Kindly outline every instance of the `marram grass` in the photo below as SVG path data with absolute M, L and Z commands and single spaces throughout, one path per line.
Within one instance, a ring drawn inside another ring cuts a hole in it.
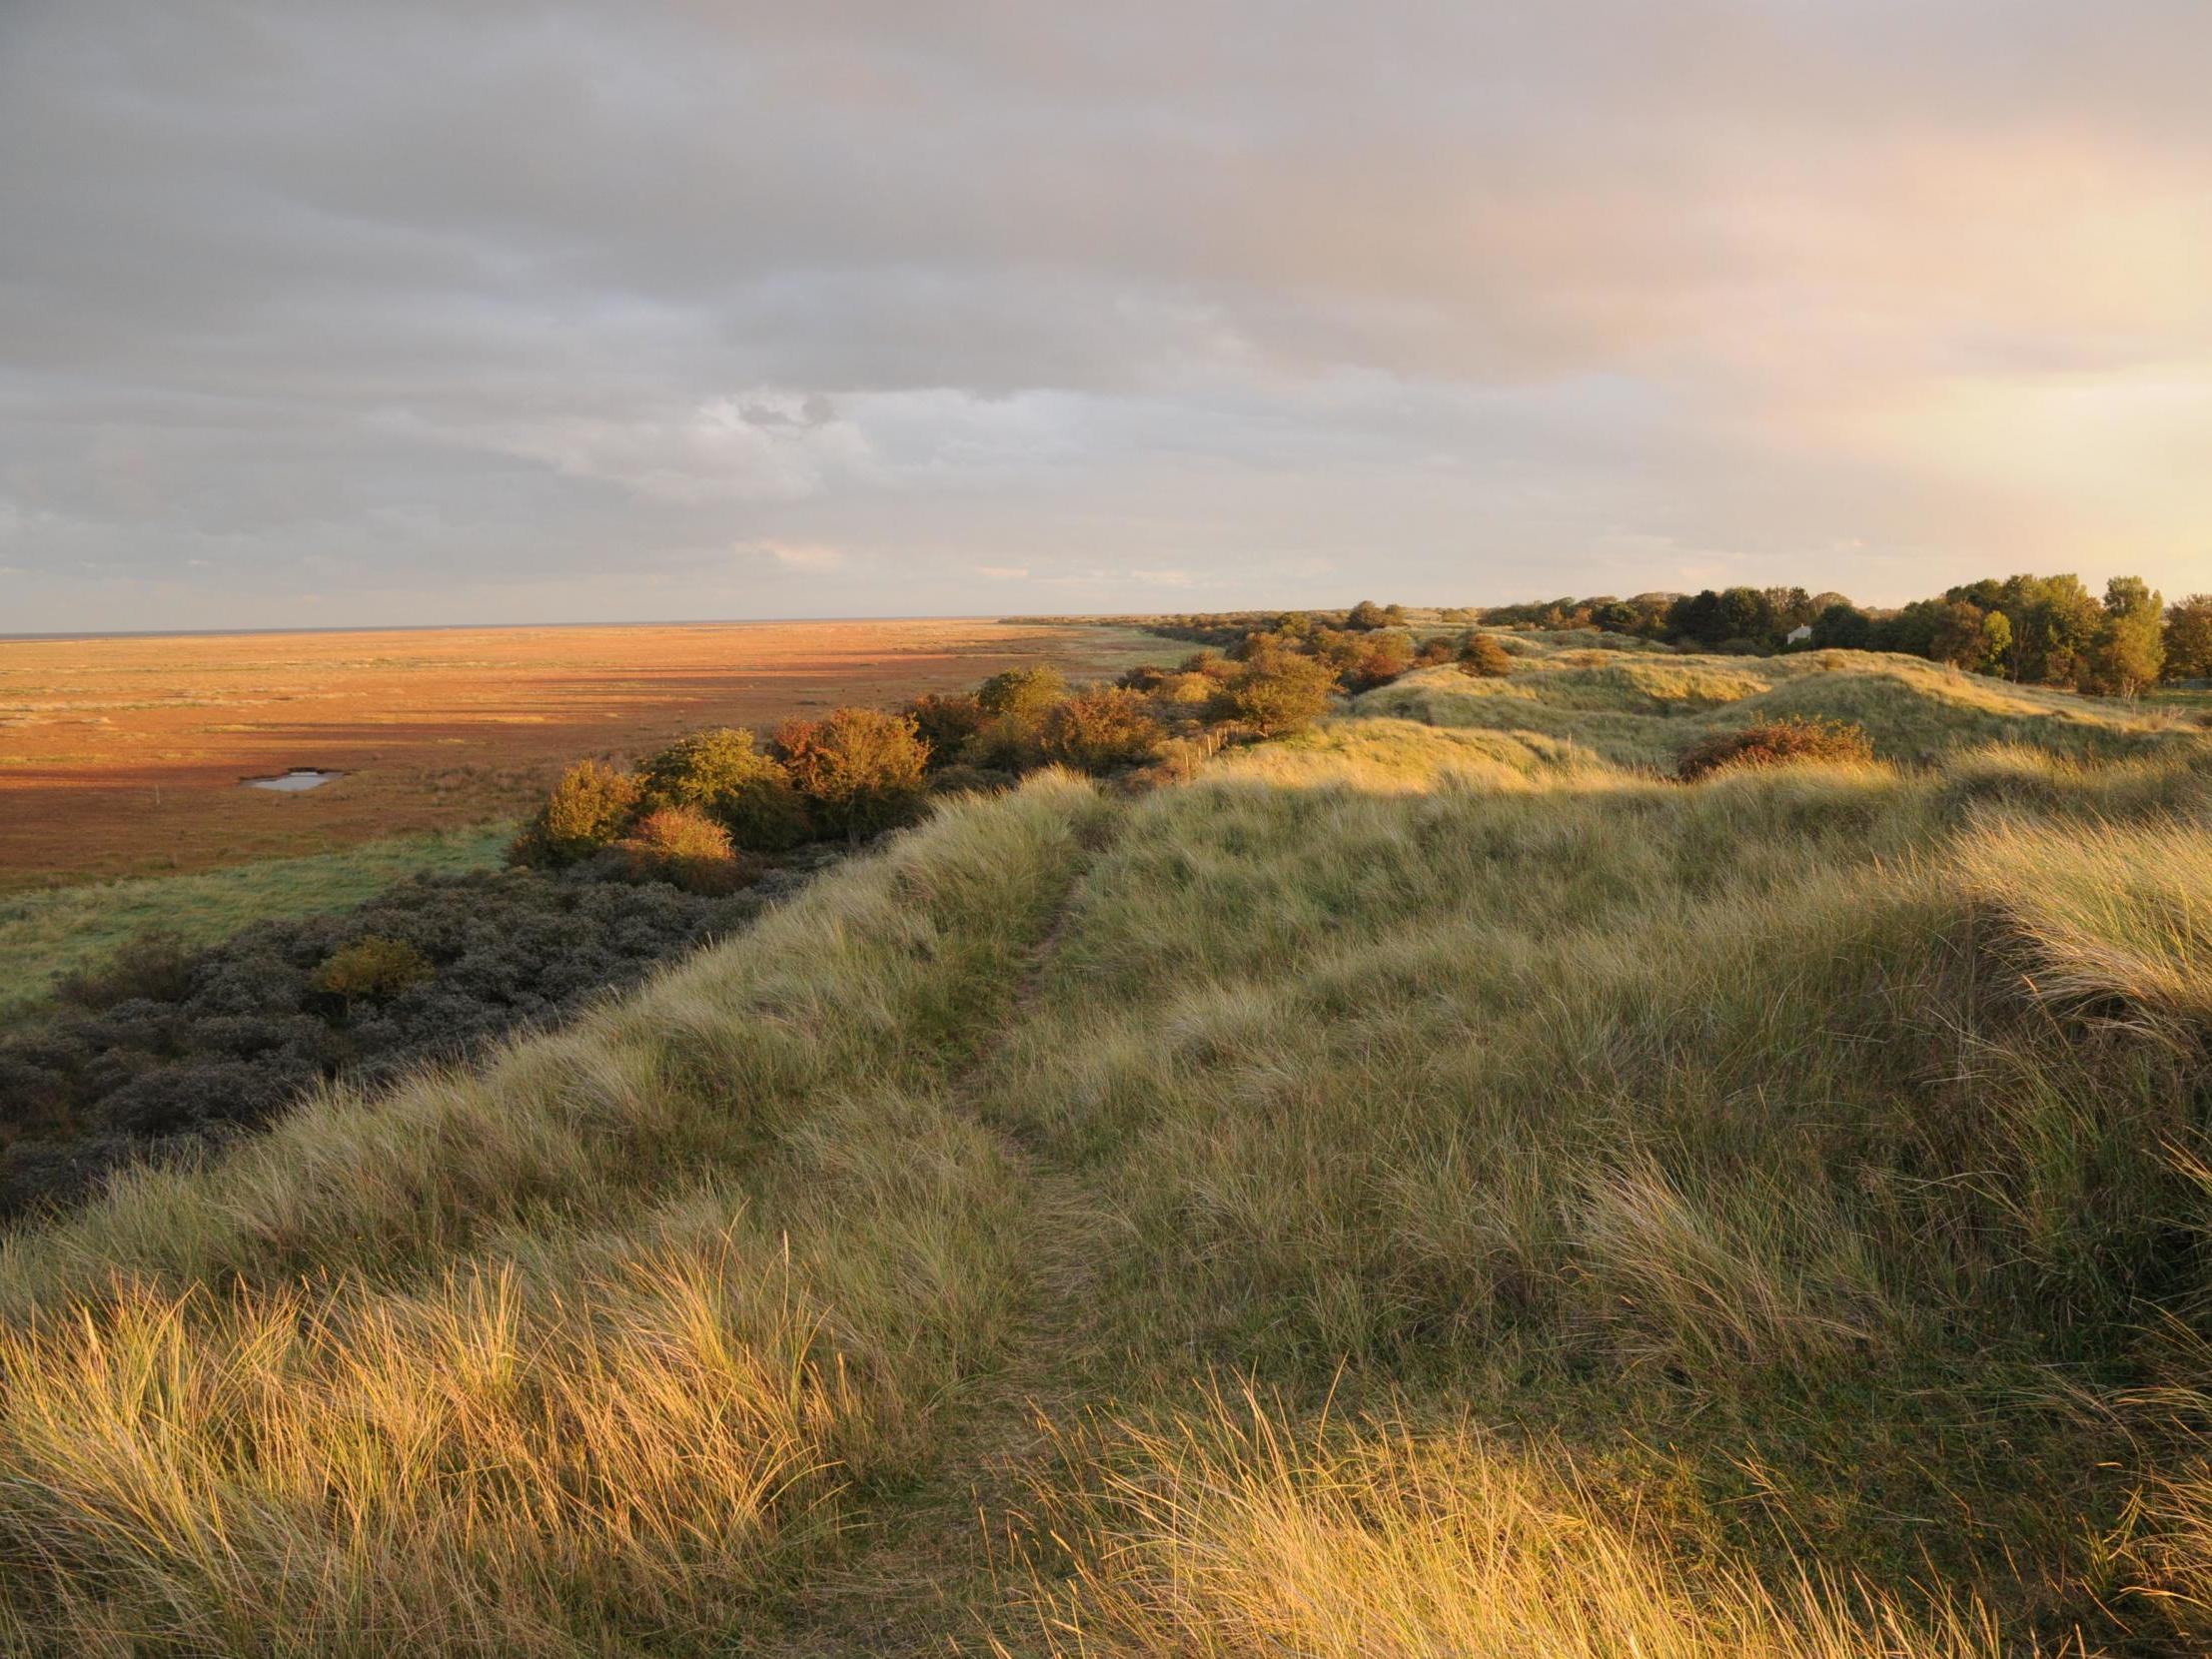
M 1191 781 L 1128 798 L 1059 775 L 963 802 L 572 1028 L 372 1096 L 334 1092 L 201 1166 L 142 1169 L 83 1212 L 0 1243 L 0 1651 L 40 1655 L 1179 1654 L 1836 1659 L 2199 1652 L 2212 1599 L 2212 1199 L 2205 924 L 2212 768 L 2204 737 L 2122 708 L 1849 653 L 1749 662 L 1672 658 L 1528 635 L 1507 681 L 1424 672 L 1304 737 L 1193 762 Z M 1669 780 L 1683 745 L 1782 705 L 1865 720 L 1877 760 Z

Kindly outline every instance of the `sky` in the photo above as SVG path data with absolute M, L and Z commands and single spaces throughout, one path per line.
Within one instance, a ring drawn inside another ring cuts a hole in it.
M 2141 573 L 2170 594 L 2212 587 L 2212 12 L 2205 0 L 0 0 L 0 631 L 1199 609 L 1380 600 L 1432 605 L 1783 581 L 1889 604 L 1989 572 Z

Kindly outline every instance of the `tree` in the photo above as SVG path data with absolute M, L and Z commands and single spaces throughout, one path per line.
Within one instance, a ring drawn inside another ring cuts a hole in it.
M 2075 574 L 2046 577 L 2019 575 L 2006 579 L 2000 590 L 2000 606 L 2009 616 L 2014 633 L 2014 676 L 2024 681 L 2074 688 L 2090 671 L 2090 654 L 2105 623 L 2105 612 Z
M 2097 688 L 2108 694 L 2132 697 L 2159 678 L 2164 660 L 2161 596 L 2139 577 L 2121 576 L 2109 579 L 2103 604 L 2103 618 L 2090 651 L 2090 677 Z
M 1596 608 L 1591 619 L 1600 630 L 1611 633 L 1628 634 L 1640 631 L 1644 617 L 1635 605 L 1619 600 L 1614 600 Z
M 1347 628 L 1363 631 L 1368 631 L 1386 626 L 1389 620 L 1386 610 L 1371 600 L 1362 600 L 1355 604 L 1346 615 L 1345 624 Z
M 2212 678 L 2212 593 L 2198 593 L 2177 601 L 2167 609 L 2164 626 L 2165 660 L 2162 674 L 2168 679 L 2191 679 Z
M 1249 725 L 1264 735 L 1275 735 L 1307 726 L 1327 710 L 1335 682 L 1328 668 L 1313 658 L 1285 651 L 1273 651 L 1248 659 L 1224 688 L 1214 706 L 1219 717 Z
M 1719 595 L 1709 588 L 1692 595 L 1681 596 L 1670 604 L 1665 614 L 1665 628 L 1669 633 L 1692 642 L 1708 645 L 1716 644 L 1726 636 L 1722 627 Z
M 1953 600 L 1942 604 L 1936 614 L 1927 652 L 1932 660 L 1969 670 L 1982 666 L 1985 645 L 1984 629 L 1985 613 L 1977 605 L 1965 600 Z
M 1947 602 L 1937 599 L 1922 599 L 1910 602 L 1891 615 L 1878 621 L 1872 631 L 1872 648 L 1932 658 L 1937 631 L 1944 618 Z
M 805 797 L 821 831 L 855 838 L 905 822 L 920 809 L 927 751 L 911 718 L 876 709 L 843 706 L 822 719 L 789 721 L 777 731 L 776 749 L 794 784 Z
M 1808 623 L 1817 612 L 1813 599 L 1802 586 L 1770 587 L 1763 592 L 1771 632 L 1776 640 L 1798 626 Z
M 1717 605 L 1718 638 L 1721 642 L 1739 640 L 1763 644 L 1771 644 L 1776 633 L 1773 610 L 1767 594 L 1751 587 L 1738 585 L 1719 593 Z
M 2013 649 L 2013 635 L 2009 618 L 2000 610 L 1990 610 L 1983 615 L 1980 671 L 2000 674 L 2008 669 Z
M 1846 600 L 1839 599 L 1822 608 L 1812 620 L 1810 643 L 1817 648 L 1862 650 L 1870 648 L 1873 632 L 1872 620 L 1865 612 Z

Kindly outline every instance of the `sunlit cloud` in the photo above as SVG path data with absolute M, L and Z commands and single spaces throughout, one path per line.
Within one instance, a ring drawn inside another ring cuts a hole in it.
M 9 606 L 38 625 L 274 622 L 302 583 L 392 621 L 486 614 L 604 615 L 610 592 L 654 613 L 961 611 L 975 584 L 1026 581 L 1111 609 L 1185 590 L 1222 603 L 1341 603 L 1349 590 L 1444 602 L 1722 580 L 1801 580 L 1887 601 L 1980 572 L 2036 565 L 2212 585 L 2212 10 L 2193 0 L 1637 5 L 1227 9 L 1208 21 L 1151 0 L 1105 10 L 642 4 L 615 16 L 570 0 L 305 9 L 247 0 L 209 20 L 141 0 L 28 0 L 1 19 L 0 538 L 34 578 Z M 731 548 L 868 548 L 866 560 L 727 559 Z

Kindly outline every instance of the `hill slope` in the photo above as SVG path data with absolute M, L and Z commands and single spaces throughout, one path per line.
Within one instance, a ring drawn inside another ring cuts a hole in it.
M 1870 657 L 1827 668 L 1581 653 L 1541 639 L 1510 680 L 1414 675 L 1310 735 L 1233 754 L 1194 783 L 1125 799 L 1055 774 L 938 816 L 576 1029 L 379 1099 L 320 1101 L 207 1172 L 142 1172 L 78 1218 L 10 1238 L 0 1264 L 0 1646 L 29 1653 L 1976 1654 L 2055 1648 L 2191 1652 L 2212 1590 L 2206 1038 L 2212 1037 L 2212 756 L 2196 734 Z M 1684 787 L 1642 769 L 1754 706 L 1860 710 L 1881 764 L 1736 772 Z

